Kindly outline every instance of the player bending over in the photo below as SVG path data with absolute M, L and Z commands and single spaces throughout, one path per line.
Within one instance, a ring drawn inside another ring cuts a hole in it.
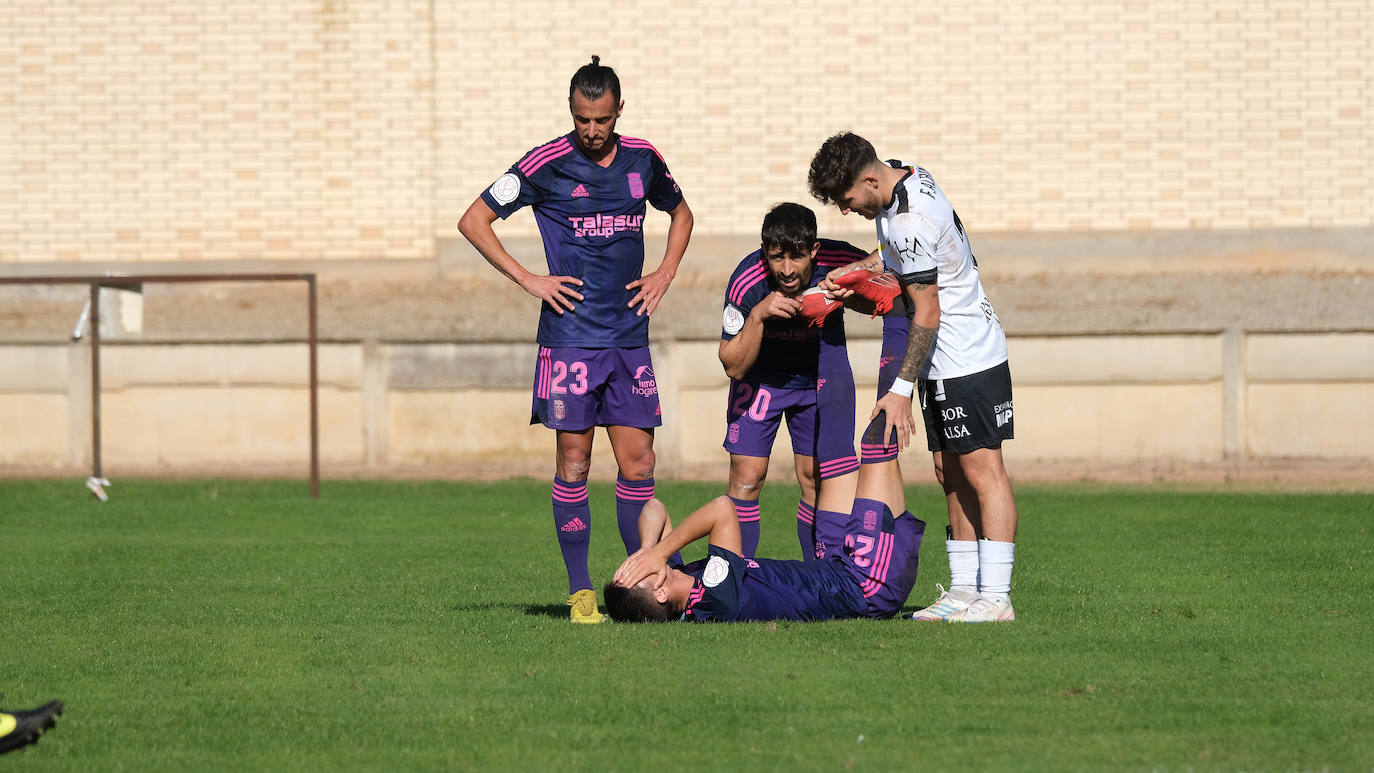
M 731 381 L 727 404 L 727 429 L 723 447 L 731 454 L 727 493 L 738 512 L 743 558 L 755 556 L 760 536 L 759 496 L 768 472 L 772 447 L 780 424 L 786 420 L 794 454 L 794 467 L 802 494 L 796 510 L 797 533 L 804 561 L 814 557 L 818 480 L 833 493 L 842 493 L 846 519 L 858 460 L 854 450 L 855 386 L 845 347 L 844 316 L 821 295 L 804 295 L 832 269 L 869 257 L 866 252 L 846 242 L 818 238 L 815 214 L 803 205 L 787 202 L 774 206 L 763 218 L 760 247 L 740 261 L 726 285 L 719 358 Z M 805 304 L 820 302 L 820 309 L 805 308 Z
M 848 215 L 852 211 L 875 222 L 883 263 L 899 278 L 914 315 L 897 376 L 876 403 L 871 416 L 885 415 L 884 439 L 896 428 L 902 448 L 906 446 L 914 429 L 911 398 L 919 386 L 920 407 L 936 474 L 946 494 L 951 538 L 947 542 L 952 584 L 932 605 L 914 614 L 914 620 L 976 622 L 1009 621 L 1015 618 L 1009 596 L 1018 516 L 1012 488 L 1003 463 L 1001 444 L 1014 436 L 1012 389 L 1005 336 L 996 313 L 984 293 L 967 234 L 953 207 L 927 170 L 901 161 L 880 161 L 871 143 L 853 133 L 842 133 L 827 139 L 812 160 L 808 182 L 814 197 Z M 835 279 L 821 286 L 839 294 Z

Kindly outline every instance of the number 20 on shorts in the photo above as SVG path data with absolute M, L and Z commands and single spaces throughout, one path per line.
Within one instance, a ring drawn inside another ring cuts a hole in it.
M 732 403 L 732 413 L 737 417 L 747 415 L 755 421 L 762 421 L 767 414 L 771 396 L 770 392 L 765 388 L 756 389 L 752 384 L 736 382 L 734 390 L 735 394 Z

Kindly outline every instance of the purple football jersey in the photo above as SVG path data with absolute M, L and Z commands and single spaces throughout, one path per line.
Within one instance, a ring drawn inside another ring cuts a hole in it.
M 585 283 L 577 289 L 584 297 L 572 313 L 557 314 L 547 303 L 542 305 L 537 340 L 542 346 L 595 348 L 648 346 L 648 315 L 640 316 L 628 306 L 635 293 L 624 286 L 642 276 L 644 260 L 643 225 L 647 203 L 664 212 L 676 208 L 684 198 L 658 151 L 646 140 L 616 135 L 618 146 L 611 164 L 604 168 L 587 158 L 578 148 L 571 133 L 531 150 L 480 195 L 489 207 L 503 220 L 525 206 L 531 206 L 543 241 L 549 274 L 575 276 Z
M 706 560 L 689 565 L 685 570 L 696 579 L 682 618 L 694 622 L 726 622 L 772 620 L 822 620 L 863 616 L 867 606 L 861 590 L 844 563 L 838 559 L 814 562 L 757 558 L 745 559 L 726 549 L 711 544 Z
M 815 385 L 817 376 L 817 356 L 821 330 L 808 325 L 807 320 L 798 317 L 786 320 L 767 320 L 764 324 L 763 338 L 757 358 L 741 380 L 750 384 L 791 388 L 803 388 Z M 742 260 L 730 277 L 726 292 L 722 340 L 733 339 L 754 307 L 776 289 L 760 250 L 756 250 Z M 821 239 L 810 287 L 816 286 L 831 269 L 863 259 L 868 253 L 843 241 Z M 827 318 L 825 324 L 827 331 L 838 330 L 838 345 L 843 345 L 843 314 L 836 311 Z

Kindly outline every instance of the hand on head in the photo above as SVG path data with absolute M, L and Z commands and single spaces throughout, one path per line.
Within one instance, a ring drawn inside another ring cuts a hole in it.
M 641 549 L 626 559 L 616 571 L 613 578 L 613 582 L 624 587 L 634 587 L 647 579 L 651 581 L 649 587 L 655 590 L 663 586 L 667 579 L 669 569 L 665 561 L 659 558 L 647 549 Z

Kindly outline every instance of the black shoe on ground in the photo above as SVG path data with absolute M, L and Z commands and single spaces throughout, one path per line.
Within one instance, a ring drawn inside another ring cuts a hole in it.
M 62 714 L 65 707 L 61 701 L 52 701 L 36 709 L 25 711 L 7 711 L 0 708 L 0 754 L 15 750 L 38 740 L 44 731 L 54 726 L 57 716 Z

